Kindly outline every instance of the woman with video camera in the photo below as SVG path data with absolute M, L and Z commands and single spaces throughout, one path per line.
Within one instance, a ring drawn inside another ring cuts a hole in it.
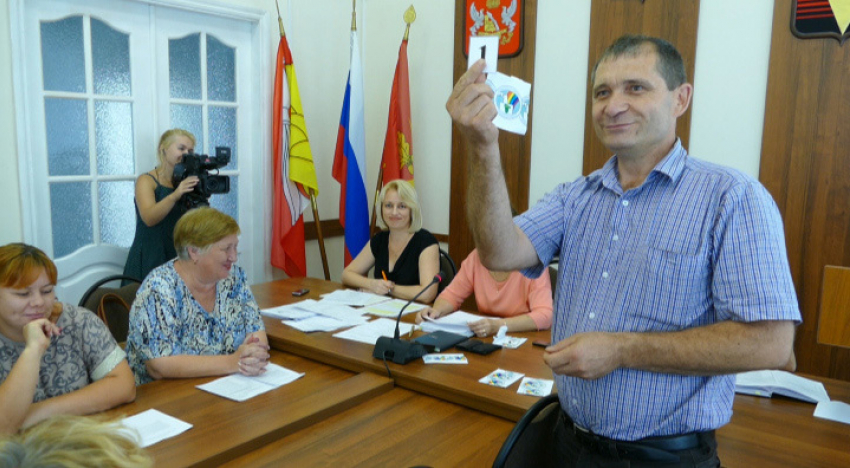
M 123 275 L 143 280 L 151 270 L 177 256 L 173 239 L 173 231 L 178 220 L 186 211 L 184 206 L 179 202 L 183 195 L 193 191 L 198 182 L 198 176 L 187 177 L 175 188 L 171 182 L 175 165 L 181 162 L 184 154 L 193 152 L 196 140 L 193 134 L 183 129 L 175 128 L 164 132 L 159 141 L 157 157 L 159 163 L 154 169 L 139 176 L 135 186 L 136 230 L 134 240 L 129 252 Z

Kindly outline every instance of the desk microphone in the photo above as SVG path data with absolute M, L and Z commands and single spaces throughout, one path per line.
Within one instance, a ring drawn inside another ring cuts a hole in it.
M 398 364 L 405 364 L 414 360 L 420 358 L 426 354 L 425 347 L 420 344 L 400 339 L 400 320 L 405 309 L 423 293 L 433 285 L 441 282 L 444 275 L 442 271 L 433 278 L 429 284 L 425 287 L 415 296 L 404 305 L 398 314 L 393 338 L 385 337 L 379 337 L 376 343 L 373 353 L 373 357 L 380 359 L 389 359 Z

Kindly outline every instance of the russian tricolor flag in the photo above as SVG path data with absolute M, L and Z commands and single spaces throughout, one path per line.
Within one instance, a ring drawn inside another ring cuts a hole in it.
M 356 31 L 351 30 L 351 47 L 350 70 L 342 110 L 332 175 L 341 185 L 339 220 L 345 231 L 345 266 L 365 247 L 369 240 L 369 213 L 366 186 L 364 111 L 363 84 L 358 43 Z

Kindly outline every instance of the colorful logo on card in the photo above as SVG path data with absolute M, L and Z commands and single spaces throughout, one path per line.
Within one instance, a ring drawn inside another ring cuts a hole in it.
M 507 87 L 503 87 L 496 90 L 494 97 L 495 104 L 500 115 L 504 118 L 511 119 L 519 117 L 522 112 L 522 102 L 515 89 Z

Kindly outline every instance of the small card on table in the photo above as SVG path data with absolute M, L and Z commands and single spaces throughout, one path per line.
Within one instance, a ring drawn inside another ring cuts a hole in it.
M 539 396 L 541 397 L 549 395 L 551 392 L 554 384 L 554 380 L 541 379 L 526 377 L 524 377 L 521 382 L 517 391 L 517 393 L 525 395 Z
M 423 356 L 424 364 L 468 364 L 468 361 L 465 355 L 461 353 L 445 353 L 441 354 L 427 354 Z
M 489 385 L 496 386 L 502 388 L 507 388 L 515 382 L 522 378 L 524 374 L 501 369 L 497 369 L 479 380 L 479 382 Z

